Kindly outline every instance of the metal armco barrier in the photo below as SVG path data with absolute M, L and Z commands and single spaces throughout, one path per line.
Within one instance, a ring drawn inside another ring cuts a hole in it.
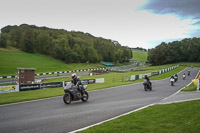
M 35 74 L 35 76 L 47 75 L 56 74 L 62 74 L 66 73 L 79 72 L 86 71 L 99 70 L 103 70 L 107 68 L 92 68 L 94 69 L 89 69 L 79 70 L 67 71 L 57 72 L 53 72 L 45 73 Z M 0 76 L 0 79 L 15 78 L 17 77 L 14 75 L 11 76 Z

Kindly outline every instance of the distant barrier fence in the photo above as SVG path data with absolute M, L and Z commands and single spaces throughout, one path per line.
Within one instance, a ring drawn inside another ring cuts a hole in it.
M 134 67 L 139 67 L 145 64 L 145 62 L 138 61 L 136 62 L 132 63 L 134 64 L 122 66 L 116 67 L 107 67 L 108 70 L 113 71 L 122 71 L 127 69 L 136 68 Z
M 139 79 L 143 79 L 146 74 L 148 77 L 152 76 L 159 75 L 172 70 L 180 66 L 178 65 L 174 66 L 173 66 L 166 69 L 163 69 L 159 71 L 149 73 L 137 75 L 130 75 L 132 76 L 126 75 L 120 78 L 115 78 L 114 76 L 113 81 L 114 82 L 119 82 L 134 81 Z
M 72 82 L 70 81 L 65 81 L 61 82 L 57 82 L 47 83 L 34 84 L 18 85 L 1 86 L 0 87 L 0 93 L 13 92 L 25 91 L 32 90 L 43 89 L 47 88 L 51 88 L 64 87 L 66 84 L 66 82 Z M 104 78 L 100 78 L 98 79 L 94 79 L 82 80 L 80 81 L 84 84 L 101 83 L 104 83 Z
M 93 68 L 91 69 L 87 69 L 79 70 L 67 71 L 57 72 L 53 72 L 45 73 L 35 74 L 35 76 L 49 75 L 58 74 L 56 75 L 63 74 L 72 73 L 79 72 L 83 72 L 97 70 L 104 70 L 107 68 Z M 12 76 L 0 76 L 0 79 L 16 78 L 16 76 L 14 75 Z

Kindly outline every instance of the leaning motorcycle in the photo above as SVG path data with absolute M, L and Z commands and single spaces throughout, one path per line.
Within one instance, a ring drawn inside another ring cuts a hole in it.
M 89 95 L 87 91 L 84 90 L 87 88 L 87 85 L 82 85 L 78 86 L 83 88 L 83 92 L 82 95 L 80 91 L 78 91 L 78 89 L 74 84 L 70 82 L 68 82 L 64 88 L 65 95 L 63 96 L 63 100 L 65 104 L 69 104 L 72 102 L 70 101 L 75 101 L 82 100 L 84 102 L 88 101 Z
M 145 78 L 143 84 L 144 85 L 144 89 L 145 91 L 150 90 L 151 92 L 152 88 L 152 86 Z

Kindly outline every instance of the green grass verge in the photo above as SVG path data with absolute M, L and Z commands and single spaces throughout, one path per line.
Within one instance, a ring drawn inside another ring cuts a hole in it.
M 189 86 L 185 86 L 185 88 L 180 91 L 196 91 L 197 89 L 197 84 L 195 85 L 193 81 L 192 82 Z M 199 73 L 197 77 L 198 79 L 199 75 Z
M 89 76 L 79 77 L 82 79 L 90 79 L 103 78 L 105 79 L 105 83 L 101 83 L 89 84 L 87 89 L 88 91 L 106 88 L 123 85 L 131 84 L 141 82 L 144 80 L 142 79 L 138 80 L 131 82 L 133 81 L 128 81 L 122 82 L 122 78 L 128 76 L 132 75 L 143 74 L 155 71 L 156 70 L 154 67 L 150 67 L 147 71 L 146 69 L 143 71 L 136 71 L 124 73 L 110 73 L 101 75 Z M 0 104 L 6 104 L 19 102 L 24 101 L 39 99 L 45 98 L 49 97 L 60 96 L 64 94 L 63 88 L 62 87 L 60 88 L 56 88 L 46 89 L 27 91 L 21 92 L 7 93 L 0 94 Z M 186 68 L 181 66 L 173 70 L 163 74 L 151 77 L 149 78 L 152 80 L 158 80 L 170 77 L 170 76 L 175 74 L 184 69 L 184 68 Z M 45 82 L 53 82 L 68 81 L 72 80 L 68 77 L 66 78 L 58 78 L 46 80 Z M 162 69 L 164 66 L 160 66 Z M 160 68 L 159 67 L 155 67 L 158 68 Z M 167 67 L 169 66 L 168 64 Z
M 84 69 L 95 68 L 106 67 L 100 64 L 96 64 L 88 63 L 90 64 L 82 63 L 76 63 L 66 64 L 63 62 L 47 56 L 40 54 L 36 53 L 32 54 L 33 53 L 27 53 L 14 48 L 10 49 L 6 49 L 0 48 L 0 76 L 12 75 L 16 75 L 17 69 L 18 67 L 31 68 L 36 68 L 36 73 L 41 73 L 46 72 L 44 73 L 51 72 L 64 71 L 77 70 Z
M 131 58 L 137 61 L 147 61 L 148 52 L 143 51 L 139 51 L 133 50 L 132 53 L 133 54 L 133 58 Z
M 195 62 L 179 62 L 181 63 L 176 63 L 182 66 L 189 67 L 193 66 L 194 67 L 200 67 L 200 63 L 199 62 L 193 63 Z
M 180 91 L 196 91 L 197 90 L 197 86 L 195 85 L 193 84 L 195 83 L 192 83 L 188 86 L 187 86 L 183 89 Z
M 164 105 L 160 105 L 152 106 L 147 108 L 116 119 L 88 129 L 80 132 L 81 133 L 135 133 L 198 133 L 200 130 L 200 121 L 199 117 L 200 113 L 200 108 L 199 103 L 200 105 L 200 100 L 196 100 L 198 101 L 194 101 L 179 103 Z
M 43 89 L 27 91 L 15 92 L 10 93 L 6 93 L 0 94 L 0 105 L 5 104 L 20 102 L 26 101 L 39 99 L 51 97 L 59 96 L 63 94 L 64 94 L 64 92 L 63 87 L 58 87 L 60 88 L 55 88 Z

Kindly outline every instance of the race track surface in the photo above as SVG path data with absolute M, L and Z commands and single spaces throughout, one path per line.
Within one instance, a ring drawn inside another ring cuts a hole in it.
M 153 91 L 149 91 L 145 92 L 143 88 L 143 84 L 141 83 L 116 87 L 94 91 L 89 92 L 89 101 L 84 103 L 81 101 L 73 102 L 69 105 L 64 104 L 62 97 L 58 97 L 41 100 L 22 103 L 8 105 L 4 105 L 0 106 L 0 133 L 60 133 L 64 133 L 85 127 L 111 118 L 128 112 L 139 108 L 152 103 L 158 102 L 163 99 L 173 94 L 190 82 L 194 79 L 200 68 L 188 68 L 187 69 L 178 74 L 179 78 L 178 82 L 174 86 L 170 86 L 169 78 L 167 79 L 156 81 L 152 81 L 153 85 Z M 192 70 L 191 71 L 191 76 L 186 76 L 186 80 L 182 80 L 182 76 L 185 71 L 186 75 L 188 69 Z

